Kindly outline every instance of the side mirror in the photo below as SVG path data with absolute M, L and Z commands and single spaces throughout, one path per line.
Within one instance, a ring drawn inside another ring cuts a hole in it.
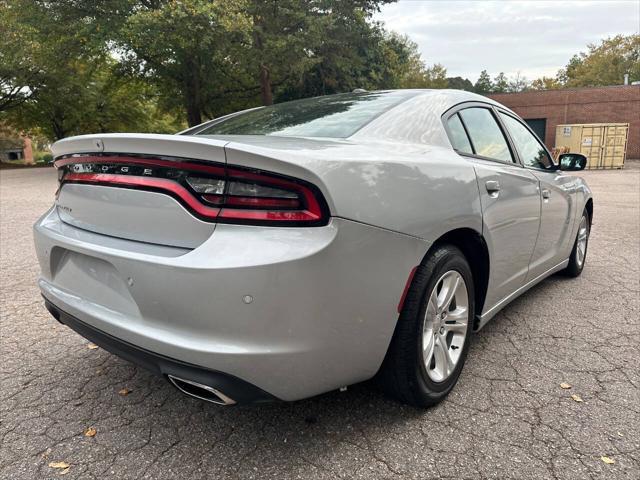
M 587 163 L 587 159 L 584 155 L 576 153 L 566 153 L 564 154 L 560 154 L 558 158 L 558 163 L 561 171 L 579 171 L 585 168 Z

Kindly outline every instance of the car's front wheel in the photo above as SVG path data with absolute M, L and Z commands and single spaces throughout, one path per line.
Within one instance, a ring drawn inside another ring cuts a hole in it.
M 562 273 L 571 277 L 577 277 L 581 274 L 585 264 L 589 238 L 590 232 L 590 218 L 586 208 L 582 214 L 582 215 L 576 238 L 569 260 L 569 264 Z
M 431 406 L 442 400 L 454 386 L 458 379 L 467 355 L 473 325 L 474 303 L 474 290 L 473 277 L 467 260 L 459 249 L 450 245 L 443 245 L 434 250 L 417 269 L 405 301 L 386 357 L 378 377 L 381 385 L 386 392 L 404 402 L 421 407 Z

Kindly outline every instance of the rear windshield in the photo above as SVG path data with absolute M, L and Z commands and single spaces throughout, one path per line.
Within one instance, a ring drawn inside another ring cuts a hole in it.
M 408 91 L 374 92 L 341 94 L 291 101 L 249 111 L 218 121 L 195 133 L 195 135 L 261 135 L 346 138 L 352 135 L 358 130 L 384 112 L 416 93 Z

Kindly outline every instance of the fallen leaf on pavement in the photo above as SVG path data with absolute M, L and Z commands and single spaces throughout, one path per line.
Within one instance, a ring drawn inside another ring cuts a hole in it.
M 122 388 L 122 389 L 118 391 L 118 394 L 122 396 L 127 396 L 131 391 L 130 389 L 126 388 Z
M 85 430 L 84 435 L 88 437 L 92 437 L 96 435 L 97 432 L 95 428 L 94 427 L 90 427 Z
M 70 466 L 71 465 L 63 461 L 59 462 L 50 462 L 48 465 L 49 467 L 57 469 L 68 469 Z
M 579 403 L 583 402 L 583 400 L 580 396 L 576 394 L 572 394 L 571 397 L 574 401 Z
M 560 384 L 560 387 L 563 389 L 569 389 L 573 386 L 569 385 L 571 384 L 565 383 L 564 382 Z
M 87 348 L 92 350 L 95 349 L 99 348 L 98 345 L 96 345 L 92 343 L 91 343 L 87 345 Z
M 65 469 L 60 472 L 59 471 L 59 475 L 65 475 L 69 472 L 70 468 L 71 467 L 68 467 Z
M 602 456 L 601 459 L 605 464 L 614 464 L 615 462 L 616 461 L 607 456 Z

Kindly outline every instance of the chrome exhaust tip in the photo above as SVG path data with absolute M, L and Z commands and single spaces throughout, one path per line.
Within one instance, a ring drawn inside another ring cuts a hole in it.
M 236 404 L 236 401 L 232 399 L 213 387 L 189 380 L 173 376 L 174 375 L 167 375 L 170 382 L 183 393 L 192 397 L 219 405 L 225 405 L 227 406 Z

